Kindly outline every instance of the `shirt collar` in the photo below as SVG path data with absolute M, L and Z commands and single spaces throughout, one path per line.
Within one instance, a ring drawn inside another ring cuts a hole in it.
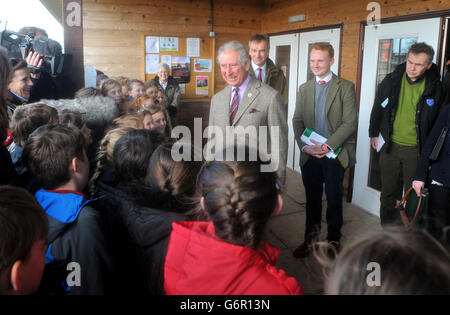
M 252 61 L 251 60 L 251 64 L 255 74 L 256 74 L 257 69 L 262 68 L 262 71 L 265 72 L 267 67 L 267 60 L 266 60 L 265 64 L 261 67 L 257 65 Z
M 332 78 L 333 73 L 330 71 L 329 75 L 323 79 L 321 79 L 317 76 L 315 76 L 316 82 L 317 83 L 322 80 L 326 82 L 327 84 Z
M 238 85 L 239 89 L 239 92 L 244 92 L 247 87 L 248 84 L 250 80 L 250 75 L 248 74 L 246 79 L 239 87 Z M 232 91 L 237 87 L 233 86 L 232 87 Z

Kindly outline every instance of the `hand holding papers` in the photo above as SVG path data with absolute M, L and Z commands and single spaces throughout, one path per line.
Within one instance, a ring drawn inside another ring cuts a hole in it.
M 305 143 L 309 145 L 314 146 L 318 144 L 319 143 L 324 143 L 328 140 L 327 139 L 310 128 L 306 128 L 301 137 L 301 140 Z M 334 151 L 330 151 L 323 156 L 325 156 L 329 158 L 334 159 L 337 157 L 340 152 L 342 148 L 341 147 Z

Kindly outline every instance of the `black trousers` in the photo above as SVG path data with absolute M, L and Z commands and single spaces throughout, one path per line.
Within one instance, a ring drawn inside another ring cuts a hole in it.
M 434 185 L 429 185 L 429 196 L 428 213 L 432 222 L 430 229 L 430 233 L 438 240 L 442 242 L 445 246 L 450 247 L 450 212 L 449 208 L 450 202 L 450 188 L 436 185 L 432 184 Z
M 330 159 L 326 157 L 319 159 L 311 156 L 302 168 L 302 177 L 306 195 L 306 221 L 305 242 L 309 243 L 318 240 L 321 228 L 322 210 L 322 198 L 324 185 L 327 201 L 326 217 L 328 228 L 327 241 L 339 241 L 341 237 L 341 228 L 343 224 L 343 181 L 345 170 L 341 165 L 337 159 Z

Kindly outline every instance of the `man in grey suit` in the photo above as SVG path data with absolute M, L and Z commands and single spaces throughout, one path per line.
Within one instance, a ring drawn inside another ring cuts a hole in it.
M 314 43 L 311 48 L 310 59 L 310 67 L 315 76 L 315 78 L 301 85 L 298 92 L 295 112 L 292 120 L 295 138 L 302 152 L 300 160 L 302 175 L 306 196 L 306 222 L 305 241 L 294 252 L 294 256 L 298 258 L 306 257 L 311 251 L 312 243 L 318 240 L 321 228 L 323 187 L 324 185 L 327 199 L 327 219 L 328 229 L 327 240 L 338 251 L 340 247 L 341 228 L 343 224 L 343 203 L 342 199 L 343 191 L 343 181 L 345 169 L 355 165 L 355 141 L 353 135 L 356 130 L 357 124 L 356 96 L 354 84 L 335 75 L 330 71 L 334 61 L 334 50 L 330 43 Z M 300 139 L 306 128 L 311 128 L 327 139 L 324 143 L 314 142 L 309 146 Z M 333 159 L 324 156 L 331 151 L 338 153 L 337 158 Z
M 227 133 L 232 132 L 236 135 L 239 142 L 246 138 L 251 144 L 257 144 L 259 150 L 270 154 L 271 164 L 280 176 L 280 182 L 284 185 L 285 177 L 285 170 L 287 159 L 287 136 L 288 132 L 287 121 L 287 108 L 279 92 L 249 75 L 250 63 L 250 57 L 244 45 L 236 40 L 224 44 L 219 50 L 217 60 L 220 66 L 221 73 L 228 86 L 212 97 L 210 109 L 208 145 L 220 150 L 220 145 L 229 145 L 224 138 Z

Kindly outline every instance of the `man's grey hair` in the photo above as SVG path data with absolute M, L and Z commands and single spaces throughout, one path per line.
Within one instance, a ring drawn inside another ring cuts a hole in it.
M 268 36 L 264 34 L 256 34 L 252 36 L 249 41 L 249 49 L 250 47 L 252 42 L 256 42 L 258 43 L 265 40 L 267 49 L 270 49 L 270 41 Z
M 163 68 L 168 71 L 170 72 L 170 68 L 169 65 L 166 64 L 166 63 L 162 63 L 158 65 L 158 71 Z
M 413 44 L 409 49 L 408 53 L 408 57 L 410 53 L 413 53 L 415 55 L 422 53 L 424 53 L 428 55 L 428 65 L 432 63 L 434 55 L 434 48 L 433 50 L 432 46 L 428 45 L 424 42 L 419 42 L 421 43 L 417 43 Z
M 239 62 L 244 66 L 250 59 L 250 57 L 246 48 L 245 45 L 238 41 L 230 41 L 221 46 L 218 51 L 217 57 L 217 61 L 220 65 L 220 59 L 221 55 L 224 51 L 231 50 L 237 51 L 239 54 L 238 53 L 239 58 Z

